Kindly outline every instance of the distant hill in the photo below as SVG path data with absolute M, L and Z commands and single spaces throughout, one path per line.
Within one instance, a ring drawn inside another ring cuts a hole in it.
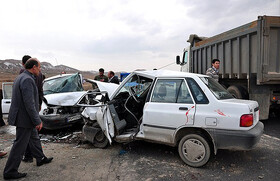
M 56 75 L 62 72 L 70 73 L 74 73 L 79 72 L 89 74 L 97 75 L 99 73 L 96 71 L 81 71 L 77 69 L 69 67 L 64 65 L 60 65 L 54 66 L 51 64 L 47 62 L 41 62 L 41 70 L 43 74 L 52 75 Z M 9 59 L 5 59 L 7 60 L 0 60 L 0 72 L 3 73 L 19 72 L 23 67 L 22 68 L 21 60 Z
M 81 71 L 77 69 L 69 67 L 70 66 L 60 65 L 54 66 L 51 64 L 47 62 L 41 62 L 41 71 L 46 77 L 47 78 L 52 76 L 57 75 L 63 72 L 68 73 L 75 73 L 80 72 L 83 76 L 83 78 L 90 79 L 94 79 L 95 76 L 98 75 L 98 70 L 96 71 Z M 9 59 L 5 59 L 7 60 L 0 60 L 0 75 L 1 73 L 0 80 L 0 91 L 2 87 L 2 82 L 12 82 L 18 75 L 20 71 L 23 67 L 21 63 L 21 60 Z M 120 72 L 115 72 L 115 75 L 120 76 Z M 105 75 L 107 75 L 107 72 L 105 72 Z

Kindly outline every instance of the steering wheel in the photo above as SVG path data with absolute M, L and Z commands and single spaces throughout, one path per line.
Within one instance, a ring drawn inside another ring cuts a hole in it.
M 130 88 L 128 89 L 130 94 L 137 103 L 141 103 L 140 102 L 136 97 L 135 95 L 136 93 L 133 89 L 132 87 L 128 87 Z

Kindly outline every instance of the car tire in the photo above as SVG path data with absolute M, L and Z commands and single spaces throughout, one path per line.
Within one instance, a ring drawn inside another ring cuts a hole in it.
M 99 129 L 101 130 L 97 132 L 93 140 L 93 146 L 99 148 L 106 148 L 108 146 L 109 142 L 109 141 L 101 129 Z
M 178 147 L 178 151 L 181 158 L 186 164 L 192 167 L 200 167 L 206 164 L 209 160 L 211 155 L 211 151 L 209 143 L 205 137 L 199 134 L 188 134 L 181 139 Z
M 229 93 L 233 95 L 233 97 L 237 98 L 238 99 L 249 99 L 249 95 L 246 89 L 243 87 L 239 85 L 235 85 L 228 87 L 228 89 L 227 89 Z

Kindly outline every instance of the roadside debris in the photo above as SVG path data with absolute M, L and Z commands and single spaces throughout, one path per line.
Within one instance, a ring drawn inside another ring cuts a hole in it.
M 77 143 L 79 144 L 83 142 L 84 140 L 83 135 L 81 131 L 76 131 L 74 132 L 70 130 L 62 130 L 59 132 L 54 132 L 52 133 L 50 132 L 42 134 L 39 134 L 40 138 L 40 140 L 45 142 L 60 143 Z

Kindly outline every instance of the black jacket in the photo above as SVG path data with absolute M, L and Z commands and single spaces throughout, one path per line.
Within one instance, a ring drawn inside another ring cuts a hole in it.
M 110 79 L 109 80 L 110 84 L 111 83 L 119 84 L 119 81 L 117 76 L 115 76 Z

